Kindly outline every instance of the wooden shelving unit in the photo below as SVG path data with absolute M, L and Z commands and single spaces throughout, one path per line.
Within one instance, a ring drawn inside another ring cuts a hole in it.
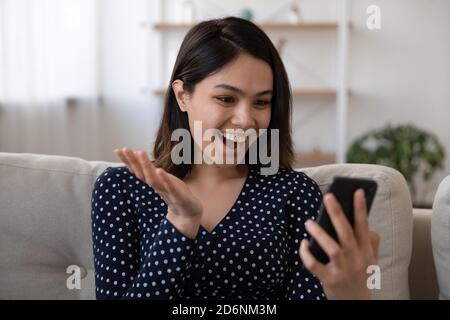
M 303 168 L 322 165 L 336 163 L 336 155 L 333 153 L 324 153 L 318 150 L 312 150 L 311 152 L 301 153 L 303 152 L 297 153 L 296 152 L 295 157 L 294 168 Z
M 341 9 L 336 21 L 319 21 L 313 22 L 291 23 L 274 22 L 272 23 L 255 23 L 261 28 L 269 32 L 278 30 L 287 32 L 306 31 L 316 31 L 335 32 L 337 37 L 337 80 L 335 88 L 292 88 L 292 94 L 293 98 L 329 99 L 336 99 L 336 122 L 337 132 L 332 134 L 336 137 L 336 153 L 324 153 L 318 150 L 313 150 L 310 152 L 301 152 L 296 154 L 295 167 L 304 167 L 334 163 L 341 163 L 345 161 L 346 132 L 347 121 L 348 97 L 352 94 L 347 85 L 347 73 L 349 32 L 353 27 L 349 19 L 349 5 L 348 0 L 340 0 Z M 161 32 L 185 32 L 199 22 L 186 23 L 157 22 L 153 24 L 154 29 Z M 166 88 L 157 88 L 152 92 L 159 97 L 164 97 Z M 163 21 L 165 16 L 164 1 L 160 0 L 161 18 Z
M 332 89 L 293 89 L 292 92 L 292 96 L 295 97 L 335 97 L 337 93 L 336 90 Z

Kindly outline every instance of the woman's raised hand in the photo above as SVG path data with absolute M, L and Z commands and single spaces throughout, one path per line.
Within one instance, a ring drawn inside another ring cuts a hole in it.
M 164 200 L 168 207 L 168 212 L 166 218 L 172 222 L 177 228 L 181 232 L 189 238 L 194 238 L 198 231 L 203 211 L 203 207 L 201 201 L 193 195 L 189 188 L 182 180 L 160 168 L 156 168 L 149 159 L 146 151 L 139 151 L 135 152 L 129 148 L 114 149 L 114 151 L 121 160 L 137 178 L 151 186 L 160 196 Z

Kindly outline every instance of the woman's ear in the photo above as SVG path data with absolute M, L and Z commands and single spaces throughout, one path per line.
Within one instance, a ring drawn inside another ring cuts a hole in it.
M 179 107 L 182 112 L 186 112 L 187 110 L 187 104 L 189 97 L 189 93 L 188 93 L 183 89 L 183 85 L 184 83 L 182 80 L 178 79 L 174 81 L 173 80 L 172 86 L 175 96 L 176 99 Z

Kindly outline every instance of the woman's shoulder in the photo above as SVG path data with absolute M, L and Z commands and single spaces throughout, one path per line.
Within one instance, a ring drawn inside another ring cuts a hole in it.
M 134 205 L 138 206 L 142 203 L 150 204 L 151 203 L 160 203 L 162 200 L 151 186 L 137 178 L 135 174 L 130 171 L 127 166 L 121 166 L 117 167 L 108 167 L 101 172 L 97 177 L 95 181 L 92 193 L 92 197 L 99 202 L 104 201 L 101 199 L 120 199 L 130 205 Z
M 104 190 L 106 188 L 112 190 L 125 190 L 122 192 L 128 192 L 133 193 L 133 191 L 140 189 L 150 191 L 154 191 L 149 185 L 142 181 L 137 178 L 135 174 L 130 171 L 127 166 L 119 166 L 117 167 L 107 167 L 101 174 L 97 176 L 94 187 L 94 189 L 100 189 Z M 138 193 L 138 191 L 135 192 Z
M 97 177 L 96 179 L 96 183 L 110 184 L 119 181 L 126 182 L 127 180 L 131 180 L 136 178 L 126 166 L 120 166 L 118 167 L 108 167 L 101 172 Z

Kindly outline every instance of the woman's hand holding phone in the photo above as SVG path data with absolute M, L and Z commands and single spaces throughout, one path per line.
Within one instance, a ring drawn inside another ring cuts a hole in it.
M 151 186 L 165 202 L 168 207 L 168 212 L 166 218 L 182 233 L 189 238 L 195 238 L 199 228 L 203 211 L 203 207 L 201 201 L 193 195 L 189 188 L 182 180 L 160 168 L 156 168 L 149 159 L 146 151 L 139 151 L 135 152 L 129 148 L 114 149 L 115 153 L 128 168 L 137 178 Z
M 318 242 L 330 259 L 330 263 L 324 264 L 316 259 L 309 249 L 308 240 L 304 239 L 300 245 L 299 254 L 305 267 L 321 281 L 324 291 L 328 299 L 371 299 L 371 292 L 367 285 L 367 266 L 378 263 L 379 235 L 375 232 L 369 230 L 368 224 L 366 200 L 363 189 L 359 189 L 354 193 L 353 200 L 355 220 L 355 228 L 354 231 L 343 211 L 341 206 L 332 193 L 327 193 L 324 197 L 324 203 L 339 239 L 339 243 L 332 238 L 319 224 L 312 220 L 308 220 L 305 225 L 308 232 Z

